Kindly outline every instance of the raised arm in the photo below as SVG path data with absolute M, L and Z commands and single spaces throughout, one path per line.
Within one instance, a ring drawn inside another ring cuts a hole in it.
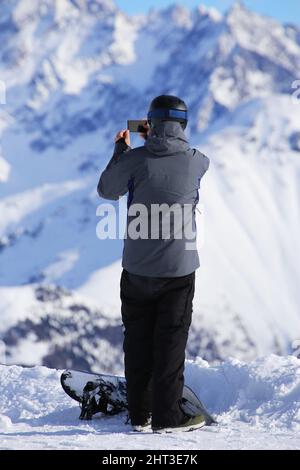
M 124 195 L 128 190 L 128 183 L 131 177 L 130 170 L 131 166 L 130 155 L 126 154 L 131 150 L 129 132 L 124 130 L 118 133 L 115 139 L 115 146 L 113 155 L 107 166 L 101 175 L 98 184 L 97 189 L 99 196 L 106 199 L 115 200 Z

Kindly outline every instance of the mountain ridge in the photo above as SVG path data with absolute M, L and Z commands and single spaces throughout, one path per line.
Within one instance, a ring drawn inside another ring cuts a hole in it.
M 121 241 L 96 239 L 96 206 L 101 203 L 96 194 L 97 178 L 111 156 L 114 134 L 131 118 L 144 117 L 151 98 L 162 93 L 180 94 L 189 104 L 190 122 L 186 132 L 191 144 L 210 156 L 211 166 L 200 191 L 203 215 L 198 214 L 198 227 L 204 231 L 204 245 L 200 247 L 201 267 L 198 273 L 193 326 L 187 351 L 191 358 L 200 355 L 211 361 L 221 360 L 230 355 L 248 360 L 271 352 L 289 354 L 300 327 L 298 286 L 300 275 L 298 241 L 300 233 L 299 161 L 300 107 L 292 102 L 292 83 L 300 63 L 300 30 L 295 26 L 287 26 L 236 5 L 224 15 L 200 6 L 192 11 L 176 6 L 131 17 L 118 9 L 112 2 L 64 0 L 65 11 L 55 9 L 53 2 L 45 1 L 43 8 L 36 10 L 40 2 L 17 0 L 0 13 L 0 38 L 5 46 L 0 53 L 0 77 L 6 84 L 6 104 L 1 106 L 0 199 L 0 314 L 2 318 L 1 337 L 6 338 L 8 361 L 23 362 L 25 348 L 40 363 L 60 367 L 63 348 L 68 351 L 71 366 L 79 366 L 87 350 L 87 341 L 98 343 L 99 334 L 109 356 L 109 350 L 119 369 L 121 362 L 121 330 L 119 288 Z M 77 312 L 51 302 L 46 310 L 35 294 L 38 289 L 65 290 L 90 312 L 82 317 L 73 342 Z M 85 365 L 92 369 L 106 366 L 93 351 Z M 90 330 L 102 315 L 108 324 L 92 338 Z M 13 315 L 14 306 L 19 311 L 17 297 L 26 291 L 22 315 Z M 70 318 L 62 338 L 52 324 Z M 108 331 L 116 326 L 117 346 Z M 38 311 L 35 325 L 30 311 Z M 54 355 L 51 349 L 56 342 L 60 345 Z M 133 135 L 133 146 L 142 144 Z M 14 320 L 8 325 L 6 320 L 10 314 Z M 31 337 L 32 329 L 40 333 Z M 47 313 L 53 311 L 53 322 Z

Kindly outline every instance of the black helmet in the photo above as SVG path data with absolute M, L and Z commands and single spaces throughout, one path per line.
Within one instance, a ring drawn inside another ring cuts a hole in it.
M 152 127 L 162 121 L 175 121 L 180 122 L 183 129 L 185 129 L 187 125 L 188 119 L 187 111 L 187 107 L 184 101 L 179 98 L 175 96 L 167 95 L 162 95 L 157 97 L 151 102 L 149 110 L 147 117 L 150 125 Z

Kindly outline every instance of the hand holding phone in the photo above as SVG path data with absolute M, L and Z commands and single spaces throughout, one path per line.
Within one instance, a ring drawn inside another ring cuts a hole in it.
M 146 118 L 143 120 L 128 120 L 127 123 L 128 129 L 133 132 L 139 132 L 141 139 L 142 137 L 145 141 L 146 140 L 148 136 L 148 132 L 150 128 L 149 124 Z
M 139 133 L 145 133 L 145 130 L 147 130 L 148 123 L 147 120 L 143 119 L 145 120 L 128 120 L 127 123 L 127 129 L 132 132 Z

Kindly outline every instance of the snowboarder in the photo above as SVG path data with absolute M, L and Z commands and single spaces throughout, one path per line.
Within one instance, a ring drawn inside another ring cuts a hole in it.
M 184 382 L 184 371 L 185 351 L 192 314 L 192 307 L 195 285 L 195 271 L 200 266 L 196 245 L 196 230 L 195 215 L 200 181 L 209 167 L 209 159 L 197 150 L 190 147 L 184 131 L 188 121 L 186 104 L 179 97 L 162 95 L 152 100 L 145 124 L 145 132 L 140 135 L 145 139 L 143 146 L 132 149 L 130 145 L 130 130 L 121 130 L 116 136 L 113 156 L 100 178 L 97 189 L 100 197 L 116 200 L 128 192 L 127 233 L 124 242 L 120 288 L 122 320 L 124 325 L 125 372 L 130 421 L 135 430 L 142 430 L 151 423 L 153 431 L 159 432 L 196 429 L 205 425 L 205 417 L 201 414 L 192 417 L 185 414 L 180 406 Z M 140 225 L 145 224 L 147 229 L 147 238 L 142 228 L 139 237 L 131 235 L 129 226 L 138 214 L 131 210 L 138 203 L 150 211 L 138 220 Z M 171 210 L 175 207 L 190 208 L 189 215 L 180 219 L 178 212 Z M 164 236 L 166 220 L 171 224 L 169 235 Z M 169 208 L 168 212 L 158 214 L 162 205 Z M 148 224 L 154 223 L 154 217 L 159 227 L 149 228 Z M 178 236 L 178 219 L 182 230 Z M 191 235 L 188 226 L 193 228 Z

